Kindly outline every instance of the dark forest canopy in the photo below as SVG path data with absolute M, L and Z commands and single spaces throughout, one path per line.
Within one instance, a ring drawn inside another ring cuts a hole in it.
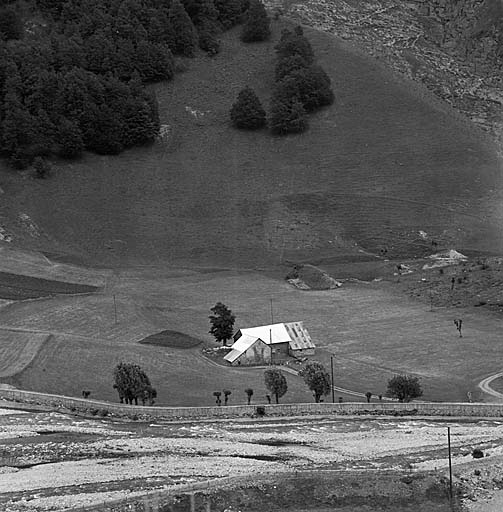
M 37 157 L 56 155 L 66 158 L 77 158 L 84 149 L 101 154 L 116 154 L 127 148 L 152 142 L 159 130 L 157 99 L 143 87 L 146 83 L 172 79 L 174 72 L 174 55 L 192 56 L 197 46 L 211 54 L 218 52 L 218 32 L 239 23 L 245 7 L 245 0 L 38 0 L 34 2 L 12 2 L 0 0 L 0 140 L 2 153 L 16 167 L 26 167 Z

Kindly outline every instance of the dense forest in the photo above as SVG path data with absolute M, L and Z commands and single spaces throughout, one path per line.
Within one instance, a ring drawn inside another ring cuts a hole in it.
M 22 0 L 11 1 L 0 0 L 0 130 L 1 152 L 17 168 L 27 167 L 36 159 L 57 155 L 64 158 L 77 158 L 85 149 L 101 154 L 116 154 L 127 148 L 152 142 L 159 130 L 157 100 L 144 86 L 149 83 L 172 78 L 176 70 L 176 56 L 191 57 L 198 47 L 212 56 L 219 51 L 218 33 L 242 22 L 243 15 L 249 8 L 249 0 Z

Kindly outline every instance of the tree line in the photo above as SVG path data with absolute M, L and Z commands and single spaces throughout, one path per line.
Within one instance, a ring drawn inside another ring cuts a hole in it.
M 192 57 L 198 47 L 212 55 L 219 51 L 218 33 L 240 23 L 249 5 L 249 0 L 35 0 L 27 2 L 0 0 L 0 152 L 17 168 L 27 167 L 37 157 L 59 156 L 65 158 L 77 158 L 85 150 L 103 154 L 116 154 L 127 148 L 152 142 L 159 131 L 158 105 L 155 96 L 144 88 L 146 84 L 172 78 L 176 69 L 175 56 Z

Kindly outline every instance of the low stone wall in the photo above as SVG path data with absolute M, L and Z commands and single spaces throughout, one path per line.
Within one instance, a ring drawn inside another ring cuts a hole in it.
M 379 415 L 406 416 L 410 415 L 429 416 L 458 416 L 503 418 L 503 404 L 414 402 L 410 403 L 388 402 L 378 402 L 372 403 L 360 402 L 334 403 L 311 403 L 268 405 L 250 405 L 199 407 L 166 407 L 134 406 L 108 402 L 46 394 L 15 389 L 0 389 L 0 399 L 12 401 L 22 404 L 42 406 L 57 409 L 64 409 L 70 412 L 100 416 L 120 416 L 135 419 L 161 418 L 168 420 L 199 419 L 203 418 L 210 419 L 261 416 L 259 408 L 263 410 L 264 416 L 332 415 Z

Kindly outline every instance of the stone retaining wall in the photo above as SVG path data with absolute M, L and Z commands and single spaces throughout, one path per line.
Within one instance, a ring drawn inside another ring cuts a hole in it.
M 260 416 L 258 407 L 262 408 L 265 416 L 328 415 L 398 415 L 490 417 L 495 418 L 503 417 L 503 404 L 414 402 L 410 403 L 388 402 L 379 402 L 369 403 L 363 402 L 331 403 L 311 403 L 268 405 L 247 405 L 200 407 L 166 407 L 134 406 L 108 402 L 67 397 L 26 391 L 15 389 L 0 389 L 0 399 L 58 409 L 64 409 L 73 413 L 89 414 L 97 416 L 121 416 L 134 419 L 162 418 L 167 420 L 194 419 L 212 419 Z

